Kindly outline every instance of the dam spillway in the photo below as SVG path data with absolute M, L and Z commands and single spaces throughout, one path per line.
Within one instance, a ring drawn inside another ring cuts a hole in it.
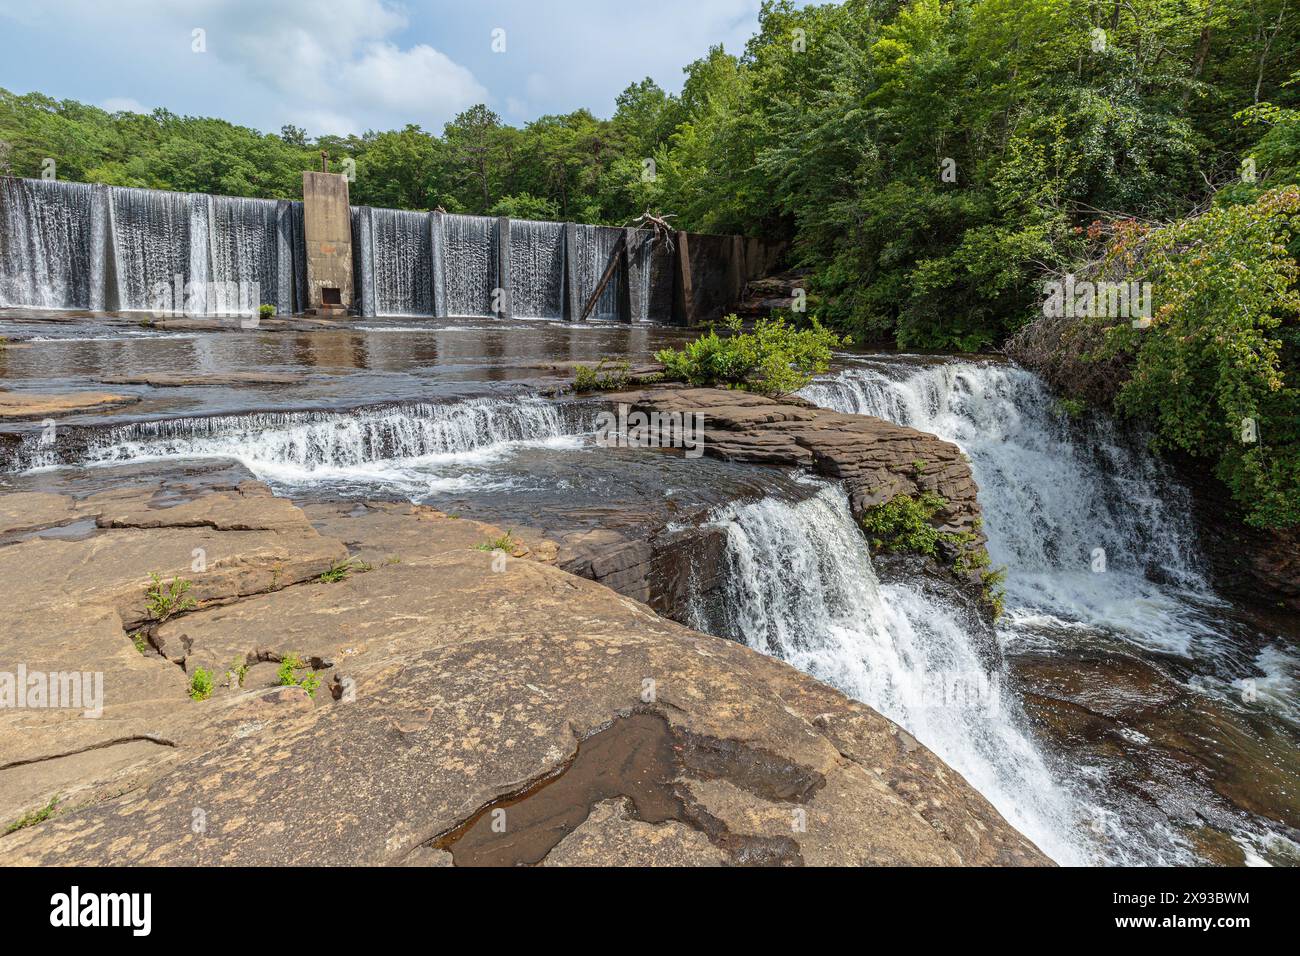
M 32 179 L 0 178 L 0 308 L 154 312 L 197 315 L 245 314 L 271 304 L 282 315 L 309 309 L 304 203 Z M 363 316 L 510 317 L 577 321 L 616 256 L 623 263 L 604 287 L 587 317 L 606 321 L 671 323 L 678 320 L 679 265 L 672 249 L 643 229 L 349 206 L 356 312 Z

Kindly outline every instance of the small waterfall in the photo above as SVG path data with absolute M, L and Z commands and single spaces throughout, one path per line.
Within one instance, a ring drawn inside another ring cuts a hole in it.
M 211 196 L 209 206 L 210 269 L 207 280 L 231 288 L 254 283 L 258 285 L 258 301 L 250 303 L 254 306 L 266 303 L 285 309 L 280 288 L 280 267 L 281 245 L 279 204 L 273 200 Z M 193 258 L 196 263 L 203 261 L 200 253 Z M 291 261 L 285 271 L 292 276 Z M 208 303 L 215 309 L 222 308 L 216 303 Z
M 352 207 L 354 257 L 360 282 L 363 314 L 367 316 L 425 316 L 433 314 L 433 261 L 428 213 L 366 207 Z
M 583 306 L 596 287 L 620 239 L 624 238 L 625 230 L 611 227 L 578 225 L 575 246 L 576 260 L 571 271 Z M 619 303 L 625 298 L 627 279 L 624 270 L 620 269 L 605 288 L 588 318 L 610 321 L 616 321 L 625 317 Z
M 228 458 L 239 461 L 256 473 L 263 471 L 281 476 L 297 473 L 309 478 L 313 472 L 362 467 L 369 464 L 475 452 L 496 445 L 576 435 L 589 429 L 586 411 L 530 397 L 516 400 L 479 399 L 447 404 L 419 404 L 340 412 L 325 411 L 250 414 L 140 422 L 109 429 L 86 444 L 85 462 L 103 464 L 159 459 Z
M 176 310 L 185 309 L 185 285 L 207 282 L 207 196 L 143 189 L 113 189 L 111 193 L 113 237 L 120 308 L 130 311 L 152 311 L 158 307 L 158 291 L 167 289 Z
M 1196 611 L 1177 600 L 1178 591 L 1206 593 L 1188 495 L 1160 462 L 1101 415 L 1072 424 L 1040 379 L 1023 369 L 996 362 L 950 361 L 926 364 L 899 358 L 863 361 L 809 386 L 801 394 L 818 405 L 846 412 L 873 415 L 938 435 L 958 445 L 969 456 L 979 489 L 992 564 L 1006 566 L 1009 621 L 1029 620 L 1036 624 L 1084 621 L 1121 631 L 1131 641 L 1156 650 L 1187 655 L 1195 638 L 1207 632 Z
M 0 306 L 24 306 L 40 308 L 104 309 L 104 246 L 107 223 L 102 187 L 85 184 L 0 178 Z
M 487 317 L 492 315 L 493 292 L 498 286 L 496 220 L 488 217 L 445 214 L 442 219 L 444 233 L 442 247 L 447 314 L 451 316 Z
M 1019 708 L 1012 694 L 1003 690 L 999 674 L 988 675 L 960 617 L 907 586 L 881 586 L 876 578 L 865 543 L 850 514 L 847 498 L 839 486 L 828 486 L 800 504 L 772 498 L 723 510 L 714 521 L 725 530 L 727 575 L 721 600 L 709 608 L 697 607 L 692 625 L 778 657 L 869 705 L 904 727 L 965 777 L 1014 826 L 1060 863 L 1087 862 L 1088 853 L 1075 838 L 1081 812 L 1073 796 L 1055 780 L 1022 726 Z
M 564 315 L 565 277 L 565 226 L 557 222 L 511 220 L 510 227 L 511 296 L 514 316 L 525 318 L 553 318 Z

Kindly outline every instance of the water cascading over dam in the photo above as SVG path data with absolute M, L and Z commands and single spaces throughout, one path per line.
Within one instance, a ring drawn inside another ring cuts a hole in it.
M 301 203 L 72 183 L 4 178 L 0 180 L 0 306 L 103 311 L 183 311 L 195 314 L 252 310 L 269 303 L 282 312 L 293 312 L 301 298 Z M 256 301 L 234 301 L 241 283 L 251 293 L 256 283 Z
M 202 315 L 247 313 L 266 303 L 285 315 L 309 308 L 303 203 L 40 180 L 0 178 L 0 306 L 66 310 L 166 312 Z M 508 316 L 531 319 L 577 320 L 614 258 L 625 264 L 605 286 L 587 317 L 600 321 L 669 322 L 674 312 L 674 259 L 671 251 L 647 230 L 351 206 L 352 267 L 360 314 L 367 316 L 479 317 Z M 240 284 L 250 289 L 257 289 L 238 300 Z

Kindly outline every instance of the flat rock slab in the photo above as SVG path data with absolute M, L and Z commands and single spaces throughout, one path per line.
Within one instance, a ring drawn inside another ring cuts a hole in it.
M 973 547 L 982 547 L 981 511 L 969 463 L 956 446 L 933 435 L 870 416 L 839 413 L 821 409 L 795 396 L 775 398 L 734 390 L 665 386 L 606 394 L 606 402 L 626 404 L 642 411 L 702 416 L 704 431 L 702 442 L 705 453 L 724 459 L 805 468 L 844 483 L 855 517 L 899 494 L 938 493 L 947 503 L 937 514 L 943 530 L 970 533 Z
M 138 397 L 104 392 L 40 393 L 30 392 L 0 391 L 0 419 L 36 419 L 98 409 L 137 402 Z
M 1049 862 L 960 777 L 889 721 L 779 661 L 664 620 L 636 601 L 544 562 L 480 551 L 475 540 L 489 528 L 402 506 L 312 510 L 313 528 L 252 485 L 154 508 L 159 498 L 139 489 L 97 502 L 105 528 L 86 541 L 36 541 L 0 546 L 0 574 L 21 588 L 0 639 L 0 658 L 104 673 L 106 704 L 100 720 L 49 711 L 4 713 L 7 758 L 0 758 L 0 807 L 14 816 L 71 793 L 62 813 L 0 839 L 0 862 L 14 864 L 445 864 L 455 858 L 457 837 L 485 811 L 524 793 L 547 793 L 547 814 L 573 821 L 539 845 L 543 863 L 704 864 L 969 864 Z M 596 789 L 565 778 L 584 744 L 631 715 L 662 728 L 648 779 L 622 782 L 616 755 L 594 767 Z M 138 654 L 123 623 L 139 615 L 150 569 L 187 576 L 206 605 L 155 626 L 154 640 L 169 654 Z M 408 553 L 329 583 L 310 579 L 322 563 L 349 554 L 345 539 L 378 556 L 388 545 Z M 205 702 L 187 698 L 188 676 L 207 663 L 219 675 L 240 654 L 251 665 L 245 686 L 225 680 Z M 301 687 L 269 686 L 277 661 L 292 652 L 307 660 L 322 680 L 313 697 Z M 647 816 L 636 800 L 647 786 L 671 805 L 668 813 Z M 260 529 L 227 531 L 242 502 Z M 208 572 L 187 573 L 192 548 L 207 547 Z M 196 808 L 205 816 L 203 833 L 191 827 Z M 511 846 L 481 848 L 509 859 Z
M 24 492 L 0 496 L 0 536 L 53 527 L 77 520 L 79 516 L 71 496 L 41 492 Z
M 274 385 L 297 384 L 305 381 L 306 375 L 291 373 L 245 372 L 241 373 L 172 373 L 158 372 L 134 375 L 107 377 L 99 380 L 105 384 L 114 385 L 145 385 L 159 388 L 172 387 L 256 385 Z

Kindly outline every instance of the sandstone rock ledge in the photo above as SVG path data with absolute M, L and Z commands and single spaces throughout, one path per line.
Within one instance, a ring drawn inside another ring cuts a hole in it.
M 545 562 L 554 551 L 541 541 L 511 558 L 477 549 L 500 530 L 417 506 L 386 504 L 292 505 L 251 482 L 184 493 L 142 484 L 81 500 L 53 494 L 0 502 L 0 576 L 13 587 L 0 634 L 0 669 L 102 671 L 106 706 L 97 721 L 68 710 L 0 710 L 0 824 L 60 797 L 53 818 L 0 838 L 0 864 L 295 864 L 430 865 L 484 862 L 567 864 L 1043 864 L 1050 862 L 957 774 L 895 724 L 780 662 L 663 620 L 639 603 Z M 192 581 L 198 607 L 151 626 L 143 602 L 151 571 Z M 277 687 L 277 663 L 291 653 L 311 663 L 323 680 L 313 699 L 300 687 Z M 208 701 L 189 700 L 188 679 L 200 668 L 215 670 L 219 686 Z M 318 575 L 349 556 L 367 563 L 332 584 Z M 510 821 L 502 835 L 482 824 L 497 809 Z M 232 661 L 248 666 L 243 685 L 222 675 Z M 127 635 L 142 624 L 150 642 L 142 654 Z M 191 571 L 193 549 L 205 549 L 207 570 Z

